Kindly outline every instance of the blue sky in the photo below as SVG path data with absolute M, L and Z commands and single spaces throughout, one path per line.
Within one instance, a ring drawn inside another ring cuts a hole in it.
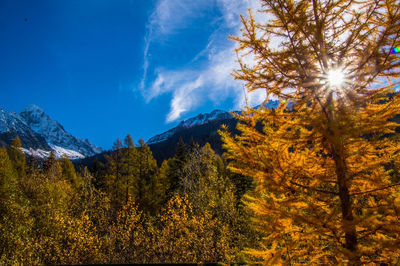
M 22 111 L 28 104 L 35 104 L 43 108 L 50 117 L 58 121 L 75 136 L 88 139 L 96 145 L 109 149 L 116 138 L 131 134 L 136 142 L 141 137 L 145 140 L 173 127 L 183 119 L 216 109 L 233 110 L 243 107 L 245 100 L 243 85 L 232 78 L 230 73 L 238 67 L 234 52 L 235 43 L 227 39 L 229 35 L 238 35 L 240 28 L 239 14 L 246 14 L 247 8 L 257 9 L 257 1 L 251 0 L 117 0 L 1 0 L 0 5 L 0 107 L 8 111 Z M 251 105 L 260 103 L 265 94 L 258 92 L 247 96 Z

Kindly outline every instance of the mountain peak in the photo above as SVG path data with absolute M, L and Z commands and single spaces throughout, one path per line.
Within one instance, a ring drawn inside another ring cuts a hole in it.
M 42 109 L 38 106 L 34 104 L 32 104 L 28 106 L 22 111 L 25 112 L 23 111 L 28 112 L 44 113 L 43 109 Z
M 215 110 L 210 113 L 200 114 L 195 117 L 190 118 L 186 120 L 181 121 L 178 126 L 179 127 L 183 127 L 187 128 L 208 123 L 209 121 L 230 118 L 233 116 L 228 112 L 220 110 Z
M 58 157 L 65 153 L 71 159 L 75 159 L 82 158 L 86 156 L 90 156 L 102 152 L 102 149 L 90 143 L 88 139 L 84 140 L 73 136 L 65 130 L 63 126 L 56 121 L 51 119 L 39 106 L 32 104 L 25 108 L 20 114 L 13 112 L 6 112 L 0 108 L 0 145 L 4 145 L 8 143 L 18 135 L 21 139 L 25 153 L 41 157 L 46 157 L 53 150 Z
M 75 137 L 65 130 L 63 126 L 56 121 L 51 119 L 41 108 L 36 105 L 29 105 L 20 115 L 31 129 L 37 133 L 43 136 L 51 147 L 55 150 L 54 146 L 55 147 L 59 147 L 68 150 L 76 151 L 84 156 L 90 156 L 95 154 L 101 152 L 101 148 L 97 147 L 93 145 L 88 141 L 83 140 Z M 62 151 L 61 149 L 58 150 Z
M 165 132 L 152 137 L 147 141 L 147 144 L 153 144 L 163 142 L 167 140 L 177 132 L 183 129 L 183 130 L 202 125 L 209 123 L 212 121 L 219 121 L 229 119 L 233 119 L 234 117 L 231 112 L 224 111 L 217 109 L 209 113 L 202 113 L 196 116 L 182 121 L 175 127 Z M 256 109 L 263 108 L 274 109 L 278 107 L 281 102 L 278 100 L 270 100 L 254 107 Z M 239 113 L 242 111 L 235 111 L 232 113 Z
M 194 117 L 181 121 L 176 127 L 169 130 L 161 134 L 155 136 L 151 138 L 147 141 L 147 144 L 152 144 L 161 142 L 166 141 L 169 137 L 173 135 L 178 131 L 182 129 L 192 128 L 193 127 L 198 126 L 209 123 L 211 121 L 213 121 L 233 118 L 233 115 L 228 112 L 221 110 L 216 109 L 218 110 L 214 110 L 210 113 L 200 114 Z

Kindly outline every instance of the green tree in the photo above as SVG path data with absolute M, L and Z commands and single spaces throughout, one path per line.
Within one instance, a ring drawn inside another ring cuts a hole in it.
M 167 162 L 169 166 L 169 171 L 167 174 L 170 184 L 168 192 L 168 195 L 171 196 L 179 187 L 179 183 L 182 176 L 182 171 L 183 167 L 186 162 L 187 158 L 187 152 L 185 143 L 184 143 L 182 138 L 180 138 L 177 146 L 175 154 L 173 158 L 168 160 Z
M 26 174 L 26 163 L 25 156 L 21 150 L 22 146 L 21 141 L 17 136 L 10 144 L 8 148 L 8 154 L 17 173 L 19 178 L 21 179 L 25 178 Z

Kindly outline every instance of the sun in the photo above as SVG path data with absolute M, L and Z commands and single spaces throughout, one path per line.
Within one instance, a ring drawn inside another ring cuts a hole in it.
M 327 72 L 327 79 L 329 86 L 338 88 L 339 87 L 344 83 L 345 79 L 345 75 L 342 70 L 338 69 L 333 69 Z
M 339 69 L 331 69 L 327 74 L 327 78 L 328 84 L 332 87 L 339 87 L 344 83 L 345 77 L 344 73 Z

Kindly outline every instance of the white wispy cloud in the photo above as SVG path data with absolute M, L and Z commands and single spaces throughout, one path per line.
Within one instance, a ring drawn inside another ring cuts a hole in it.
M 171 93 L 170 111 L 166 119 L 167 123 L 179 119 L 181 115 L 197 107 L 207 100 L 218 103 L 231 96 L 236 99 L 234 108 L 240 108 L 244 106 L 247 98 L 249 105 L 260 104 L 265 98 L 265 92 L 259 91 L 248 94 L 240 81 L 235 81 L 231 74 L 238 66 L 234 49 L 236 44 L 228 40 L 227 28 L 230 34 L 239 35 L 241 24 L 239 18 L 240 14 L 247 15 L 247 8 L 252 8 L 254 13 L 259 9 L 258 1 L 250 0 L 207 0 L 197 1 L 175 0 L 160 0 L 150 17 L 145 42 L 143 72 L 143 77 L 140 85 L 144 98 L 149 101 L 165 93 Z M 207 45 L 187 63 L 204 60 L 205 62 L 194 68 L 187 65 L 172 70 L 162 66 L 152 66 L 150 56 L 152 43 L 162 41 L 170 36 L 176 36 L 182 28 L 189 23 L 212 5 L 218 7 L 222 16 L 218 22 L 222 25 L 210 36 Z M 152 75 L 148 74 L 152 67 Z

